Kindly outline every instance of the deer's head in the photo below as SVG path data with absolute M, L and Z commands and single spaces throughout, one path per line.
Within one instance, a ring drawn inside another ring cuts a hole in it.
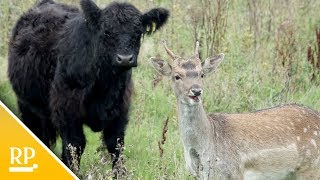
M 175 54 L 169 49 L 164 42 L 164 47 L 170 58 L 166 61 L 161 59 L 155 58 L 151 58 L 151 63 L 154 68 L 161 74 L 165 76 L 171 76 L 173 87 L 173 89 L 178 100 L 182 103 L 190 105 L 194 105 L 198 104 L 201 100 L 201 96 L 203 92 L 202 83 L 204 77 L 207 74 L 214 71 L 217 68 L 224 57 L 222 53 L 212 57 L 207 58 L 204 62 L 201 62 L 199 55 L 199 42 L 196 42 L 196 46 L 194 54 L 189 58 L 184 58 L 179 56 Z

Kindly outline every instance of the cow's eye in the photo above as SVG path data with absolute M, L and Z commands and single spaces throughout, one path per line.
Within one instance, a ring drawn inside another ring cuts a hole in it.
M 182 78 L 178 75 L 175 75 L 175 80 L 180 80 Z

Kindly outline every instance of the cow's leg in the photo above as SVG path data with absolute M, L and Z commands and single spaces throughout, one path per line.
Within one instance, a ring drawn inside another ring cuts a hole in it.
M 54 123 L 58 130 L 62 140 L 62 161 L 74 172 L 78 172 L 80 163 L 81 156 L 84 151 L 86 143 L 85 136 L 83 130 L 83 125 L 82 104 L 83 91 L 80 88 L 79 90 L 71 89 L 63 83 L 58 84 L 60 85 L 53 85 L 50 94 L 50 100 L 51 116 Z
M 50 147 L 50 145 L 54 144 L 56 140 L 56 132 L 55 128 L 52 123 L 48 114 L 50 113 L 38 112 L 40 108 L 44 109 L 43 107 L 39 108 L 40 107 L 33 107 L 33 106 L 29 104 L 25 104 L 18 100 L 18 104 L 21 115 L 22 122 L 47 146 Z
M 73 172 L 77 172 L 79 169 L 81 157 L 84 151 L 86 143 L 85 136 L 83 132 L 83 128 L 81 123 L 76 123 L 75 121 L 71 121 L 66 119 L 64 119 L 68 121 L 66 125 L 62 126 L 60 126 L 60 134 L 62 141 L 62 161 L 69 167 L 70 167 Z M 69 122 L 73 122 L 71 123 L 69 125 Z
M 41 119 L 32 112 L 28 106 L 19 101 L 18 100 L 18 105 L 21 115 L 21 119 L 24 124 L 42 141 L 47 145 L 48 145 L 47 142 L 45 142 L 42 136 L 41 127 Z
M 54 119 L 57 124 L 62 141 L 62 161 L 74 172 L 78 172 L 80 164 L 81 156 L 84 151 L 86 143 L 85 136 L 83 130 L 83 122 L 79 116 L 79 112 L 75 111 L 71 108 L 67 106 L 60 106 L 52 115 Z M 71 106 L 72 102 L 69 101 Z
M 119 159 L 120 154 L 121 152 L 121 148 L 123 148 L 124 144 L 124 139 L 126 124 L 127 126 L 128 120 L 127 113 L 123 114 L 121 114 L 121 116 L 113 120 L 109 125 L 104 128 L 103 133 L 104 141 L 110 154 L 113 156 L 112 167 L 115 167 L 116 164 Z
M 110 113 L 109 111 L 110 118 L 111 116 L 111 121 L 105 125 L 103 132 L 104 141 L 106 145 L 109 152 L 110 153 L 115 156 L 114 157 L 112 167 L 114 168 L 118 160 L 119 160 L 120 154 L 124 145 L 124 142 L 125 130 L 128 123 L 128 117 L 129 109 L 131 101 L 131 95 L 133 86 L 132 82 L 129 77 L 127 82 L 126 83 L 127 85 L 125 90 L 124 90 L 120 99 L 120 101 L 115 107 L 115 109 L 112 109 Z

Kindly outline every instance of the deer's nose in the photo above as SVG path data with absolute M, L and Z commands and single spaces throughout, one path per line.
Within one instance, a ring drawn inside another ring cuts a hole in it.
M 191 94 L 195 96 L 200 96 L 201 95 L 203 91 L 201 87 L 202 86 L 195 84 L 197 85 L 192 85 L 191 89 L 190 90 Z

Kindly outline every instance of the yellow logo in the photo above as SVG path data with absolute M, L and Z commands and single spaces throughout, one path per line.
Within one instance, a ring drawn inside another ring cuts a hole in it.
M 9 167 L 9 172 L 33 172 L 34 170 L 34 169 L 38 168 L 38 164 L 34 164 L 30 167 L 25 167 L 20 165 L 28 165 L 28 161 L 34 158 L 35 156 L 35 149 L 34 149 L 30 147 L 23 147 L 23 149 L 16 147 L 10 147 L 10 163 L 11 165 L 15 165 L 16 164 L 20 166 L 16 167 L 18 166 Z M 22 159 L 23 161 L 20 160 Z
M 0 100 L 0 180 L 10 180 L 21 179 L 28 180 L 58 179 L 65 180 L 78 179 L 44 144 L 4 105 Z

